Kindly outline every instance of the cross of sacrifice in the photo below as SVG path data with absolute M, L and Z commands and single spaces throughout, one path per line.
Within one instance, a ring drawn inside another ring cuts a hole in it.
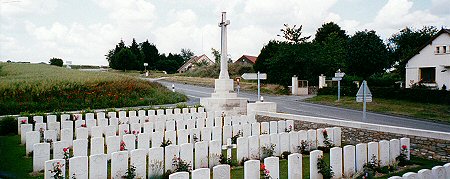
M 231 158 L 232 156 L 232 152 L 230 151 L 234 148 L 236 148 L 236 144 L 232 144 L 231 139 L 232 138 L 228 138 L 227 140 L 227 144 L 223 146 L 222 145 L 222 149 L 226 149 L 227 151 L 227 158 Z

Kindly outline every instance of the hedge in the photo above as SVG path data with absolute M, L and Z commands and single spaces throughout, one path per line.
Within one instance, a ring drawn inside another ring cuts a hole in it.
M 406 89 L 388 87 L 369 87 L 373 97 L 378 98 L 390 99 L 403 100 L 414 102 L 426 103 L 443 104 L 450 104 L 450 91 L 442 90 L 417 89 L 405 88 Z M 355 87 L 344 86 L 343 88 L 341 85 L 341 96 L 355 96 L 358 90 L 355 85 Z M 323 88 L 318 90 L 318 95 L 337 95 L 337 87 L 330 87 L 328 88 Z

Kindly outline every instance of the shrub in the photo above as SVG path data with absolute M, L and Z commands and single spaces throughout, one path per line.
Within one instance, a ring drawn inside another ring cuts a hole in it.
M 50 65 L 53 65 L 61 67 L 63 66 L 63 60 L 59 58 L 51 58 L 49 62 Z
M 331 179 L 334 175 L 334 173 L 329 165 L 328 165 L 323 157 L 324 156 L 320 156 L 318 159 L 317 167 L 319 171 L 317 172 L 321 173 L 324 179 Z
M 1 118 L 0 121 L 0 135 L 4 136 L 5 135 L 14 135 L 18 133 L 17 128 L 17 123 L 16 118 L 15 118 L 11 116 L 6 116 L 8 117 Z

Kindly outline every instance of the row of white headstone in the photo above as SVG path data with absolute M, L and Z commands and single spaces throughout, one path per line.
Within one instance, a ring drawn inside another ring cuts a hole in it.
M 243 137 L 239 137 L 237 140 L 237 161 L 241 161 L 245 159 L 262 159 L 269 156 L 264 156 L 264 150 L 268 149 L 272 146 L 274 146 L 273 151 L 273 156 L 279 156 L 285 152 L 295 153 L 299 152 L 299 146 L 302 145 L 302 141 L 308 144 L 304 150 L 309 151 L 316 149 L 320 146 L 325 146 L 324 142 L 325 138 L 322 131 L 326 130 L 328 134 L 327 140 L 330 141 L 333 146 L 341 146 L 341 128 L 337 127 L 332 127 L 334 128 L 304 130 L 298 131 L 285 132 L 273 134 L 265 134 L 257 136 Z
M 431 169 L 422 169 L 420 170 L 416 173 L 412 172 L 408 172 L 404 174 L 400 177 L 401 176 L 395 176 L 388 178 L 391 179 L 450 179 L 450 163 L 448 163 L 443 166 L 436 166 Z
M 230 179 L 231 177 L 231 169 L 229 165 L 218 165 L 213 167 L 213 179 Z M 191 178 L 194 179 L 210 179 L 211 177 L 210 169 L 208 168 L 198 168 L 200 169 L 196 169 L 191 172 Z M 170 175 L 169 174 L 169 179 L 190 179 L 190 177 L 189 172 L 177 172 Z
M 410 158 L 410 138 L 401 138 L 400 140 L 396 139 L 391 139 L 390 141 L 384 140 L 377 142 L 362 143 L 355 145 L 347 145 L 342 148 L 338 147 L 334 147 L 330 149 L 330 166 L 332 169 L 336 178 L 350 178 L 359 172 L 363 172 L 363 166 L 369 162 L 374 163 L 378 163 L 381 167 L 389 165 L 393 165 L 402 150 L 406 151 L 406 159 L 409 160 Z M 319 150 L 315 150 L 310 153 L 310 174 L 311 178 L 319 178 L 322 176 L 318 172 L 317 164 L 319 156 L 323 156 L 323 152 Z
M 159 146 L 164 139 L 169 140 L 174 144 L 194 143 L 196 141 L 205 141 L 216 140 L 221 141 L 224 146 L 226 143 L 227 139 L 234 137 L 232 136 L 240 135 L 246 137 L 253 135 L 260 135 L 262 131 L 268 130 L 269 126 L 264 128 L 265 124 L 270 124 L 263 122 L 261 126 L 260 123 L 256 122 L 257 123 L 240 125 L 216 127 L 211 128 L 207 127 L 203 127 L 202 129 L 195 128 L 188 130 L 185 129 L 176 131 L 170 130 L 163 132 L 158 131 L 154 132 L 145 132 L 148 131 L 153 131 L 153 127 L 152 123 L 145 123 L 143 134 L 140 126 L 131 124 L 131 131 L 129 124 L 121 124 L 118 131 L 120 139 L 126 141 L 138 141 L 138 145 L 142 145 L 145 148 L 150 148 L 147 146 Z M 72 145 L 74 142 L 74 135 L 71 128 L 65 128 L 60 131 L 56 130 L 44 130 L 43 135 L 44 141 L 41 141 L 41 133 L 38 131 L 30 131 L 32 126 L 31 124 L 22 124 L 21 127 L 26 134 L 21 136 L 22 143 L 26 144 L 26 152 L 27 154 L 33 151 L 33 145 L 40 142 L 57 143 L 50 147 L 59 146 L 63 146 L 56 142 L 61 141 L 65 141 L 64 144 Z M 103 138 L 103 134 L 107 137 L 116 137 L 117 130 L 117 126 L 109 126 L 103 130 L 97 126 L 93 126 L 91 134 L 91 139 L 100 140 L 95 138 Z M 76 140 L 85 142 L 76 142 L 74 144 L 82 143 L 85 147 L 89 138 L 88 129 L 87 127 L 76 128 Z M 278 130 L 283 131 L 285 124 L 294 125 L 293 120 L 290 121 L 278 121 L 274 126 L 283 126 L 283 129 L 276 129 L 275 132 Z M 128 146 L 135 146 L 134 142 Z M 129 131 L 126 133 L 123 131 Z
M 111 174 L 112 178 L 119 178 L 124 175 L 129 167 L 134 166 L 137 178 L 142 178 L 162 175 L 164 171 L 175 169 L 174 160 L 182 160 L 191 165 L 193 169 L 206 168 L 211 168 L 220 164 L 220 156 L 222 152 L 221 145 L 218 141 L 200 142 L 194 144 L 173 145 L 164 147 L 156 147 L 148 149 L 137 149 L 129 151 L 119 151 L 111 153 Z M 106 154 L 97 154 L 88 156 L 77 156 L 69 159 L 69 175 L 78 178 L 87 178 L 88 174 L 93 178 L 103 178 L 107 176 L 108 158 Z M 35 144 L 36 151 L 33 157 L 33 171 L 39 171 L 44 170 L 45 176 L 51 176 L 53 166 L 58 162 L 65 164 L 64 159 L 56 159 L 50 160 L 49 147 L 48 143 Z M 130 164 L 128 162 L 130 158 Z

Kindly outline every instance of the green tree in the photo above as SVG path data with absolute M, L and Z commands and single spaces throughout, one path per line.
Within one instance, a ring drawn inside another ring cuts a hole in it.
M 346 63 L 348 49 L 347 46 L 347 40 L 341 36 L 336 33 L 330 33 L 324 40 L 320 42 L 316 41 L 314 43 L 315 52 L 314 57 L 311 58 L 312 62 L 311 71 L 314 75 L 318 76 L 323 73 L 325 76 L 334 76 L 334 74 L 339 68 L 345 72 L 346 72 Z M 311 83 L 311 84 L 315 84 L 316 80 Z
M 148 63 L 148 65 L 147 69 L 156 69 L 156 62 L 159 61 L 160 55 L 158 51 L 158 50 L 154 44 L 150 44 L 147 39 L 145 42 L 141 43 L 140 48 L 142 55 L 143 59 L 143 63 Z
M 270 42 L 261 49 L 260 53 L 257 58 L 256 62 L 253 66 L 254 71 L 267 72 L 269 67 L 268 64 L 270 59 L 276 56 L 278 52 L 282 42 L 271 40 Z
M 316 42 L 320 43 L 324 42 L 327 38 L 333 34 L 336 34 L 338 38 L 339 37 L 345 40 L 349 39 L 348 38 L 348 36 L 345 31 L 346 30 L 342 30 L 341 27 L 333 22 L 329 22 L 324 24 L 316 31 L 315 37 L 313 41 Z
M 220 64 L 220 60 L 221 56 L 220 52 L 213 48 L 211 48 L 212 54 L 213 55 L 215 60 L 215 64 Z
M 288 24 L 284 24 L 284 29 L 280 29 L 280 31 L 284 34 L 282 35 L 276 35 L 285 38 L 288 42 L 297 44 L 306 42 L 311 36 L 303 37 L 301 37 L 302 31 L 302 25 L 300 25 L 297 29 L 295 24 L 292 28 Z
M 49 64 L 52 65 L 58 66 L 61 67 L 63 66 L 63 60 L 59 58 L 52 58 L 49 60 Z
M 348 46 L 349 46 L 347 60 L 347 74 L 355 75 L 360 76 L 366 79 L 370 76 L 376 73 L 382 73 L 385 69 L 389 67 L 388 51 L 385 45 L 378 35 L 373 30 L 369 31 L 359 31 L 349 39 Z
M 135 56 L 134 59 L 129 59 L 132 60 L 130 63 L 129 69 L 136 70 L 142 70 L 144 69 L 142 57 L 141 52 L 137 43 L 134 38 L 133 38 L 132 42 L 129 48 L 130 50 L 133 54 Z
M 389 51 L 391 52 L 391 63 L 395 65 L 396 71 L 402 78 L 405 78 L 405 68 L 407 61 L 416 53 L 417 49 L 424 45 L 428 41 L 439 31 L 435 27 L 431 26 L 425 26 L 421 29 L 415 29 L 408 27 L 403 29 L 397 33 L 392 35 L 388 40 Z
M 194 52 L 191 51 L 191 49 L 187 49 L 183 48 L 181 50 L 181 56 L 183 59 L 184 64 L 186 62 L 192 58 L 193 55 L 194 57 Z
M 129 48 L 122 48 L 117 54 L 115 58 L 117 58 L 118 62 L 119 65 L 117 69 L 125 71 L 128 70 L 133 69 L 133 62 L 135 61 L 136 57 Z

